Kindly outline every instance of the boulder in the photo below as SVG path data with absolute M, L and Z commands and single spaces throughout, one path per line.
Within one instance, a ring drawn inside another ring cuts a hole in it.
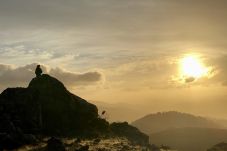
M 47 149 L 45 150 L 50 151 L 65 151 L 65 147 L 63 143 L 60 139 L 53 137 L 51 138 L 47 141 Z

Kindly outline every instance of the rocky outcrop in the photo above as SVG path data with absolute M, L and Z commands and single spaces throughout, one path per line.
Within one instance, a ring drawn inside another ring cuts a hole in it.
M 0 114 L 2 115 L 0 118 L 0 122 L 7 123 L 0 126 L 0 132 L 7 132 L 9 125 L 19 128 L 25 133 L 41 133 L 55 135 L 86 134 L 88 129 L 94 128 L 89 126 L 98 119 L 98 110 L 96 106 L 77 96 L 69 92 L 60 81 L 46 74 L 43 75 L 32 80 L 27 88 L 9 88 L 4 91 L 0 96 Z
M 40 125 L 45 133 L 52 134 L 61 134 L 59 135 L 65 134 L 69 135 L 74 134 L 86 134 L 89 130 L 94 127 L 89 127 L 92 123 L 96 121 L 98 117 L 98 110 L 96 106 L 77 96 L 69 92 L 60 81 L 48 75 L 45 74 L 37 78 L 32 79 L 27 89 L 32 89 L 37 93 L 36 96 L 40 105 L 39 107 L 41 111 L 40 114 Z
M 108 129 L 108 122 L 102 119 L 98 118 L 98 110 L 96 106 L 77 96 L 69 92 L 60 81 L 46 74 L 40 76 L 33 79 L 32 80 L 27 88 L 9 88 L 3 91 L 0 95 L 0 140 L 5 140 L 6 136 L 10 138 L 20 137 L 19 141 L 24 134 L 42 134 L 54 136 L 88 136 L 93 135 L 98 133 L 102 130 Z M 17 145 L 24 144 L 22 142 Z
M 40 129 L 39 124 L 39 109 L 40 103 L 37 97 L 36 97 L 38 92 L 32 89 L 22 88 L 9 88 L 5 90 L 4 90 L 0 96 L 0 124 L 1 122 L 0 129 L 0 133 L 7 133 L 12 132 L 19 131 L 23 130 L 24 133 L 35 133 Z

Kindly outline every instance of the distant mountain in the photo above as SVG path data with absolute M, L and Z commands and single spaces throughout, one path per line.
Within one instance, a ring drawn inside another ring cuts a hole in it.
M 174 149 L 181 151 L 205 151 L 209 148 L 218 143 L 222 142 L 227 141 L 227 133 L 226 124 L 226 120 L 215 120 L 208 118 L 192 115 L 193 114 L 182 113 L 174 111 L 166 112 L 152 114 L 148 115 L 131 123 L 133 125 L 150 136 L 150 142 L 156 145 L 161 145 L 163 144 L 169 146 Z
M 143 132 L 149 134 L 158 132 L 170 129 L 177 128 L 192 127 L 211 128 L 223 128 L 223 126 L 217 122 L 213 121 L 213 120 L 198 116 L 195 116 L 190 114 L 177 112 L 175 111 L 171 111 L 169 112 L 161 112 L 154 114 L 150 114 L 133 122 L 132 121 L 132 125 L 138 128 Z
M 159 145 L 164 144 L 169 146 L 174 149 L 181 151 L 205 151 L 209 148 L 218 143 L 227 141 L 227 130 L 223 129 L 202 128 L 174 128 L 172 129 L 167 130 L 160 132 L 151 134 L 150 137 L 150 141 L 156 145 Z M 221 151 L 227 151 L 225 150 L 220 150 Z M 219 151 L 219 150 L 215 150 L 215 151 Z

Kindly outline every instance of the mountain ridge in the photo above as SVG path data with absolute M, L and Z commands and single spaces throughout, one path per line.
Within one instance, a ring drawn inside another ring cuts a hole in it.
M 178 112 L 176 111 L 170 111 L 168 112 L 160 112 L 152 114 L 149 114 L 133 122 L 132 125 L 138 128 L 143 132 L 150 136 L 150 141 L 156 145 L 160 145 L 164 144 L 174 149 L 181 151 L 204 151 L 214 145 L 218 143 L 227 141 L 227 131 L 224 120 L 222 121 L 200 116 L 196 116 L 192 114 Z
M 149 134 L 156 132 L 161 131 L 168 129 L 174 128 L 189 127 L 196 127 L 215 128 L 223 128 L 223 126 L 217 122 L 214 121 L 210 119 L 200 116 L 196 116 L 192 114 L 179 112 L 175 111 L 170 111 L 166 112 L 160 112 L 152 114 L 149 114 L 133 122 L 132 121 L 132 125 L 140 129 L 141 131 L 146 133 Z

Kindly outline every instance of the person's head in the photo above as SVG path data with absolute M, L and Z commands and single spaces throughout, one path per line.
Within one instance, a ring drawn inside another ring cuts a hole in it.
M 37 65 L 37 67 L 40 67 L 40 65 Z

